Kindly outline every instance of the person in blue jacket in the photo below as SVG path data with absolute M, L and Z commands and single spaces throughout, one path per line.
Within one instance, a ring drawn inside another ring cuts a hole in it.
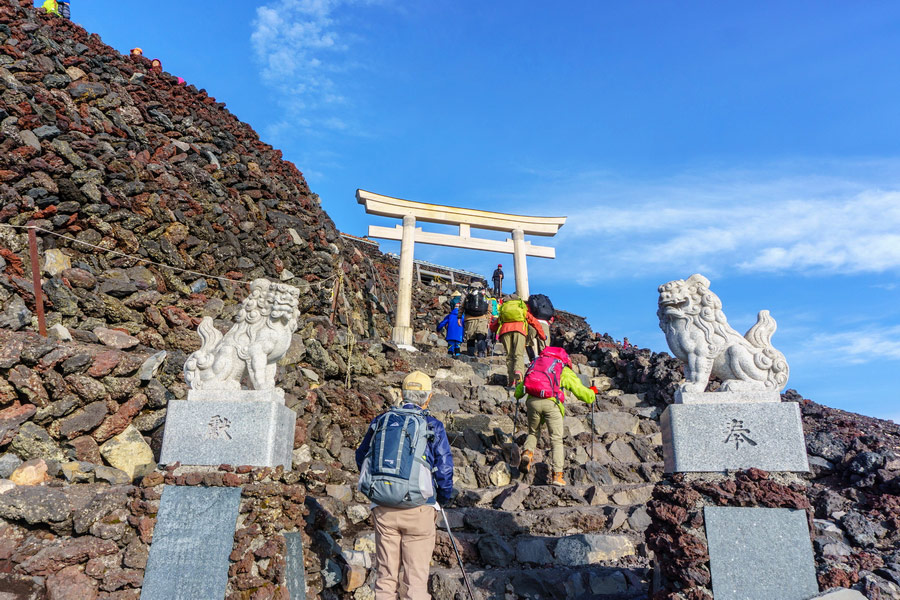
M 431 469 L 435 495 L 425 505 L 406 508 L 375 506 L 372 511 L 376 536 L 376 572 L 375 597 L 380 600 L 397 598 L 401 564 L 404 572 L 404 581 L 408 590 L 404 598 L 419 599 L 429 598 L 428 587 L 430 564 L 436 540 L 435 511 L 454 496 L 453 481 L 454 463 L 446 431 L 441 421 L 425 412 L 429 430 L 434 434 L 427 444 L 426 459 Z M 431 378 L 420 370 L 406 375 L 401 389 L 403 408 L 426 410 L 433 394 Z M 374 429 L 371 424 L 355 455 L 357 466 L 361 471 L 374 435 Z
M 440 322 L 436 328 L 437 333 L 446 326 L 447 330 L 445 338 L 448 344 L 448 354 L 455 357 L 460 356 L 460 350 L 459 348 L 464 336 L 464 328 L 465 316 L 459 310 L 459 305 L 455 305 L 451 310 L 449 314 Z

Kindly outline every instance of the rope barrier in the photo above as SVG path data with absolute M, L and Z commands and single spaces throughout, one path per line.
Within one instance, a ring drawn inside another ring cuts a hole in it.
M 32 225 L 15 225 L 0 223 L 0 227 L 12 229 L 34 230 L 49 234 L 79 244 L 105 252 L 140 262 L 201 277 L 214 279 L 248 286 L 251 282 L 239 280 L 229 278 L 177 267 L 157 262 L 144 258 L 105 248 L 62 234 L 47 229 Z M 322 285 L 338 276 L 338 273 L 327 278 L 318 281 L 309 285 L 321 288 Z M 339 275 L 343 278 L 343 269 Z

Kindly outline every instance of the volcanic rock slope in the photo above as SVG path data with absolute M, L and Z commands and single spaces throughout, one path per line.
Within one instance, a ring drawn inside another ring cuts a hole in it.
M 245 292 L 245 281 L 264 276 L 300 287 L 304 314 L 330 314 L 333 287 L 341 280 L 345 293 L 339 298 L 339 322 L 367 335 L 373 331 L 357 291 L 368 277 L 361 253 L 344 247 L 334 225 L 307 186 L 300 172 L 204 91 L 181 85 L 170 74 L 150 72 L 147 59 L 124 57 L 75 24 L 5 0 L 0 6 L 0 130 L 0 218 L 4 255 L 3 325 L 13 328 L 31 321 L 23 307 L 33 309 L 24 230 L 7 227 L 32 224 L 65 237 L 39 232 L 41 252 L 49 261 L 50 322 L 89 332 L 100 323 L 111 323 L 137 337 L 145 347 L 191 350 L 194 344 L 183 323 L 165 313 L 146 315 L 147 307 L 173 305 L 196 317 L 198 312 L 228 318 L 221 303 Z M 138 257 L 179 269 L 163 268 L 127 257 Z
M 450 288 L 439 286 L 415 289 L 417 354 L 400 351 L 385 341 L 397 263 L 347 247 L 295 168 L 205 93 L 149 71 L 147 62 L 123 57 L 74 24 L 42 15 L 14 0 L 0 3 L 0 257 L 0 479 L 0 499 L 0 592 L 12 598 L 138 599 L 163 485 L 242 486 L 241 514 L 230 559 L 227 599 L 286 598 L 284 530 L 303 530 L 309 597 L 373 598 L 373 541 L 367 501 L 353 490 L 357 475 L 353 452 L 370 420 L 396 399 L 404 372 L 419 367 L 434 378 L 437 392 L 431 409 L 448 424 L 461 496 L 446 514 L 481 598 L 645 598 L 654 592 L 651 545 L 669 557 L 683 587 L 704 576 L 704 558 L 686 535 L 667 536 L 664 516 L 694 510 L 672 486 L 655 485 L 662 476 L 658 419 L 682 374 L 677 360 L 645 350 L 624 350 L 566 313 L 554 329 L 554 342 L 570 350 L 578 372 L 602 390 L 593 420 L 586 406 L 570 401 L 566 422 L 567 488 L 548 487 L 543 452 L 527 477 L 516 471 L 524 421 L 504 384 L 503 356 L 477 361 L 449 359 L 432 327 L 448 308 Z M 251 279 L 262 275 L 303 289 L 301 325 L 277 375 L 289 407 L 298 412 L 293 471 L 228 466 L 200 471 L 172 465 L 156 468 L 168 400 L 186 395 L 181 369 L 186 355 L 200 344 L 194 330 L 200 317 L 209 315 L 225 330 Z M 800 399 L 814 472 L 805 480 L 821 587 L 856 586 L 871 599 L 900 597 L 898 426 L 830 409 Z M 35 335 L 34 301 L 24 230 L 3 226 L 31 223 L 65 237 L 39 232 L 44 293 L 49 297 L 48 319 L 60 340 Z M 464 597 L 448 534 L 440 532 L 431 584 L 435 598 Z

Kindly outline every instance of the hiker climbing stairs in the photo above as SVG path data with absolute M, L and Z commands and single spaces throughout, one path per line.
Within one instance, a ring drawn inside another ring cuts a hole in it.
M 549 438 L 545 427 L 528 473 L 518 472 L 520 451 L 528 432 L 523 398 L 516 414 L 516 401 L 506 381 L 505 359 L 498 344 L 493 356 L 478 360 L 464 356 L 453 360 L 433 353 L 419 353 L 413 366 L 432 374 L 435 392 L 428 410 L 445 424 L 455 463 L 454 484 L 460 495 L 443 510 L 448 523 L 440 516 L 430 586 L 436 598 L 466 598 L 462 574 L 446 528 L 449 524 L 471 582 L 480 598 L 506 598 L 508 592 L 528 598 L 564 598 L 595 597 L 621 600 L 646 597 L 649 587 L 649 559 L 643 533 L 651 522 L 644 507 L 662 473 L 661 437 L 657 423 L 658 409 L 642 402 L 641 397 L 610 388 L 592 365 L 575 365 L 575 371 L 588 383 L 601 384 L 591 430 L 591 407 L 580 402 L 567 402 L 564 428 L 566 486 L 550 486 Z M 365 521 L 353 536 L 341 540 L 346 551 L 373 546 L 374 534 Z

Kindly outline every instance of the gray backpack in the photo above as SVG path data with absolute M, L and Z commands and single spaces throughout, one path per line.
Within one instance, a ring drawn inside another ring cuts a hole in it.
M 433 503 L 435 495 L 431 467 L 427 460 L 427 445 L 434 435 L 427 422 L 427 411 L 394 407 L 374 420 L 371 426 L 373 433 L 370 447 L 362 465 L 358 489 L 375 504 L 388 507 L 413 507 Z

